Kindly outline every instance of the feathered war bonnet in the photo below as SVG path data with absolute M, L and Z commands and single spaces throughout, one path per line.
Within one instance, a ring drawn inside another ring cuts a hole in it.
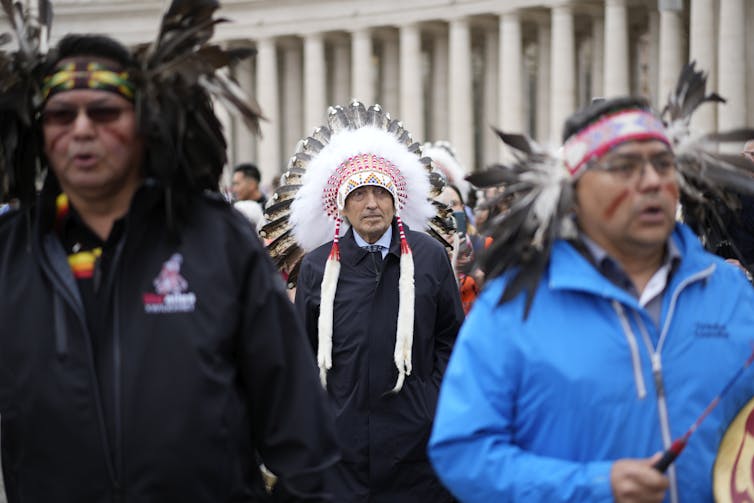
M 401 257 L 400 261 L 399 302 L 394 360 L 399 375 L 393 392 L 399 391 L 411 369 L 414 316 L 414 261 L 403 227 L 404 223 L 417 230 L 427 230 L 439 239 L 439 233 L 432 229 L 445 225 L 430 199 L 442 190 L 443 183 L 441 177 L 431 172 L 431 160 L 420 156 L 420 147 L 398 121 L 394 120 L 377 105 L 366 108 L 361 102 L 355 101 L 345 107 L 331 107 L 328 112 L 328 125 L 316 129 L 311 136 L 301 141 L 265 214 L 269 222 L 259 233 L 269 242 L 268 249 L 278 266 L 290 273 L 288 282 L 295 282 L 295 272 L 302 255 L 332 240 L 333 244 L 326 263 L 321 288 L 317 357 L 322 385 L 326 386 L 327 371 L 332 367 L 333 306 L 340 270 L 340 256 L 339 241 L 348 226 L 341 213 L 350 192 L 361 186 L 372 185 L 381 187 L 392 195 L 400 238 Z
M 225 49 L 210 43 L 216 24 L 225 21 L 212 17 L 220 4 L 214 0 L 174 0 L 163 17 L 156 40 L 131 52 L 107 36 L 85 34 L 64 36 L 58 47 L 46 54 L 46 38 L 52 18 L 50 3 L 46 0 L 39 1 L 39 21 L 32 20 L 17 1 L 2 0 L 3 8 L 11 19 L 21 48 L 14 54 L 0 53 L 0 114 L 12 120 L 2 120 L 3 162 L 0 166 L 0 179 L 7 179 L 3 188 L 11 195 L 30 202 L 34 196 L 34 179 L 44 163 L 37 115 L 46 97 L 52 93 L 82 86 L 118 92 L 134 103 L 139 130 L 144 139 L 146 154 L 144 176 L 157 179 L 165 191 L 169 231 L 176 231 L 176 221 L 186 208 L 188 193 L 216 189 L 226 160 L 226 145 L 221 125 L 214 112 L 212 97 L 242 117 L 252 131 L 258 131 L 259 109 L 222 70 L 254 53 L 251 49 Z M 62 68 L 58 62 L 67 58 L 91 57 L 94 61 L 105 57 L 98 45 L 108 46 L 107 53 L 115 46 L 123 49 L 128 58 L 117 58 L 118 68 L 92 68 L 85 64 Z M 64 55 L 58 49 L 65 45 L 75 48 Z M 90 77 L 99 81 L 96 86 L 87 83 Z
M 717 151 L 719 144 L 726 142 L 739 142 L 754 136 L 754 131 L 747 129 L 696 136 L 690 131 L 689 124 L 693 112 L 703 103 L 725 101 L 714 93 L 706 94 L 706 76 L 691 64 L 685 66 L 661 116 L 654 113 L 644 98 L 622 97 L 595 103 L 576 113 L 567 120 L 563 135 L 564 145 L 554 155 L 547 152 L 526 136 L 497 131 L 499 137 L 512 151 L 514 162 L 492 166 L 484 171 L 470 175 L 467 179 L 477 187 L 504 187 L 503 191 L 488 204 L 495 205 L 507 198 L 513 201 L 508 210 L 490 221 L 485 230 L 493 237 L 493 243 L 482 258 L 482 265 L 490 279 L 510 271 L 511 275 L 501 296 L 500 303 L 512 300 L 522 292 L 526 293 L 524 319 L 528 314 L 540 279 L 548 263 L 553 244 L 558 239 L 573 239 L 577 234 L 572 215 L 574 205 L 573 184 L 591 163 L 618 145 L 628 141 L 659 140 L 669 145 L 675 155 L 682 198 L 686 197 L 699 219 L 708 224 L 701 234 L 714 229 L 726 232 L 714 204 L 720 200 L 730 209 L 737 201 L 736 193 L 754 194 L 754 166 L 740 156 L 722 154 Z

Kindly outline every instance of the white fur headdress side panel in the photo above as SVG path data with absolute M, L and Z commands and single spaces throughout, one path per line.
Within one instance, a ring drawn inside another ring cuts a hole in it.
M 430 187 L 427 171 L 416 155 L 410 152 L 389 133 L 375 127 L 368 126 L 353 130 L 346 130 L 336 133 L 320 152 L 310 162 L 307 170 L 302 179 L 302 185 L 291 205 L 291 214 L 290 219 L 295 239 L 308 252 L 331 240 L 335 229 L 335 222 L 328 214 L 323 202 L 323 195 L 329 179 L 335 170 L 344 162 L 357 154 L 374 154 L 384 158 L 396 166 L 406 181 L 407 192 L 404 205 L 398 207 L 398 212 L 406 223 L 414 229 L 423 230 L 427 222 L 434 215 L 434 210 L 428 198 Z
M 396 393 L 401 390 L 406 377 L 412 373 L 412 354 L 415 307 L 415 287 L 413 254 L 409 251 L 401 254 L 400 265 L 399 290 L 399 307 L 397 320 L 396 341 L 394 351 L 394 362 L 398 370 L 398 377 L 395 387 L 390 391 Z
M 327 379 L 327 372 L 332 366 L 332 342 L 334 307 L 334 301 L 340 270 L 340 261 L 335 258 L 329 257 L 326 263 L 321 286 L 320 307 L 320 312 L 318 320 L 318 336 L 317 359 L 320 372 L 320 378 L 322 386 L 326 389 Z

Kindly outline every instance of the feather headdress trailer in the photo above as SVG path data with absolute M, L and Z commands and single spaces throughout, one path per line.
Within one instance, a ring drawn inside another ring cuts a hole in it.
M 558 239 L 571 239 L 577 236 L 572 213 L 574 202 L 573 181 L 562 158 L 562 149 L 557 153 L 549 153 L 526 136 L 497 131 L 499 137 L 509 148 L 513 155 L 513 161 L 491 166 L 485 170 L 468 176 L 467 180 L 478 188 L 499 187 L 498 194 L 486 203 L 486 207 L 506 206 L 505 210 L 492 218 L 483 230 L 493 237 L 493 243 L 480 259 L 488 279 L 507 273 L 511 274 L 500 300 L 503 304 L 524 292 L 526 296 L 524 318 L 528 315 L 538 284 L 548 264 L 553 244 Z M 724 102 L 716 93 L 706 94 L 706 74 L 695 69 L 693 62 L 685 66 L 662 114 L 666 134 L 671 143 L 676 158 L 684 219 L 693 220 L 695 229 L 705 243 L 713 249 L 715 240 L 725 239 L 728 234 L 720 214 L 721 208 L 734 213 L 738 208 L 739 194 L 754 195 L 754 165 L 741 156 L 721 153 L 721 144 L 737 143 L 754 138 L 754 130 L 746 129 L 694 136 L 689 125 L 691 116 L 701 104 Z

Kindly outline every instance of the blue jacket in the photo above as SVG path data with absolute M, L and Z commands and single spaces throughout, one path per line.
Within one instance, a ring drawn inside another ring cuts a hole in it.
M 754 291 L 738 270 L 703 250 L 691 230 L 678 224 L 672 237 L 683 255 L 663 295 L 659 328 L 633 297 L 607 280 L 568 242 L 556 242 L 549 267 L 540 284 L 528 319 L 523 321 L 523 295 L 504 305 L 497 304 L 506 279 L 493 280 L 477 301 L 461 331 L 444 378 L 429 448 L 430 458 L 442 481 L 463 502 L 549 501 L 613 501 L 609 475 L 613 461 L 622 458 L 645 458 L 665 449 L 669 439 L 663 440 L 662 423 L 668 424 L 670 439 L 681 436 L 745 361 L 754 339 Z M 712 468 L 721 436 L 736 413 L 754 393 L 754 370 L 749 369 L 691 438 L 675 465 L 680 502 L 711 501 Z M 666 411 L 655 387 L 650 351 L 641 330 L 660 352 L 656 364 L 664 380 Z

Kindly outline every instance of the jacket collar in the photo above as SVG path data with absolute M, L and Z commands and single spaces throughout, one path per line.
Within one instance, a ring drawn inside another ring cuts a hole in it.
M 358 263 L 368 255 L 367 251 L 359 246 L 355 241 L 353 228 L 351 226 L 340 240 L 340 244 L 341 260 L 347 263 L 354 264 Z M 388 255 L 393 255 L 399 258 L 401 253 L 400 242 L 400 237 L 397 225 L 397 221 L 394 217 L 391 224 L 392 234 Z M 404 230 L 408 231 L 408 226 L 404 223 Z
M 615 299 L 628 304 L 637 304 L 636 299 L 626 292 L 608 280 L 570 243 L 564 240 L 558 240 L 554 245 L 548 272 L 548 287 L 554 290 L 563 289 L 584 291 L 596 295 Z M 671 237 L 681 256 L 681 260 L 668 285 L 668 289 L 673 289 L 685 278 L 702 271 L 712 264 L 713 258 L 704 251 L 698 239 L 688 227 L 683 224 L 677 223 Z
M 42 189 L 38 197 L 38 228 L 43 232 L 50 230 L 54 225 L 56 210 L 56 199 L 62 190 L 56 177 L 51 172 L 46 178 Z M 164 196 L 159 184 L 156 180 L 149 178 L 144 180 L 134 194 L 127 215 L 127 220 L 132 220 L 140 217 L 143 212 L 148 212 L 154 206 L 163 200 Z

